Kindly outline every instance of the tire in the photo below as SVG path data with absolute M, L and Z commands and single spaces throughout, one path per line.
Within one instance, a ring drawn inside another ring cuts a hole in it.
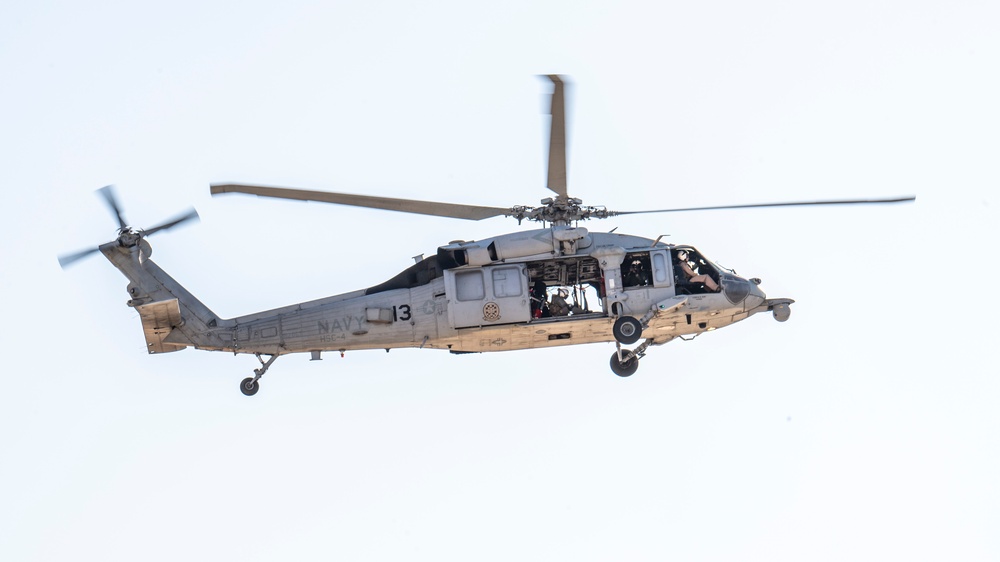
M 258 392 L 259 388 L 259 383 L 252 378 L 253 377 L 248 377 L 242 381 L 240 385 L 240 389 L 243 394 L 247 396 L 253 396 Z
M 623 363 L 619 361 L 618 354 L 617 352 L 611 356 L 610 363 L 611 370 L 620 377 L 629 377 L 637 371 L 639 362 L 637 357 L 634 356 L 627 360 Z
M 642 330 L 642 324 L 636 319 L 629 316 L 621 316 L 615 322 L 613 328 L 613 334 L 617 342 L 626 345 L 630 345 L 636 342 L 641 338 Z

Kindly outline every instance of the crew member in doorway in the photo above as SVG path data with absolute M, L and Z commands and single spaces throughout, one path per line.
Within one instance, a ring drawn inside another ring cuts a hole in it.
M 634 257 L 628 267 L 627 271 L 623 278 L 624 287 L 631 287 L 644 286 L 649 284 L 649 277 L 640 258 Z
M 560 287 L 556 294 L 552 295 L 548 307 L 550 313 L 554 316 L 566 316 L 569 314 L 570 308 L 565 299 L 569 294 L 567 290 L 563 287 Z

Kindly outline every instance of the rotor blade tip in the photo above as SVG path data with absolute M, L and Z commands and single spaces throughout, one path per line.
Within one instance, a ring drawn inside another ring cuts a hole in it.
M 59 265 L 64 269 L 76 262 L 86 257 L 99 251 L 99 248 L 93 248 L 65 255 L 58 256 Z

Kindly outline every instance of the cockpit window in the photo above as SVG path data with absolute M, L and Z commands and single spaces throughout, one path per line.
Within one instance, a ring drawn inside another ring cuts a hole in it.
M 731 269 L 720 264 L 717 262 L 711 261 L 709 262 L 718 272 L 727 272 L 733 275 L 737 275 L 735 270 Z
M 692 247 L 679 247 L 672 252 L 675 278 L 678 294 L 694 294 L 719 292 L 720 288 L 719 270 Z

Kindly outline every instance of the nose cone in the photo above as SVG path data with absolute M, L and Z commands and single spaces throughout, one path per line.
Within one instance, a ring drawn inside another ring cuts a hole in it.
M 750 290 L 748 295 L 745 300 L 745 307 L 747 311 L 762 304 L 766 299 L 766 295 L 760 288 L 758 284 L 760 280 L 755 279 L 750 282 Z
M 766 297 L 764 293 L 760 288 L 760 279 L 755 278 L 748 280 L 730 273 L 722 273 L 720 276 L 722 292 L 729 302 L 738 307 L 742 305 L 744 309 L 748 311 L 760 305 L 765 302 Z

